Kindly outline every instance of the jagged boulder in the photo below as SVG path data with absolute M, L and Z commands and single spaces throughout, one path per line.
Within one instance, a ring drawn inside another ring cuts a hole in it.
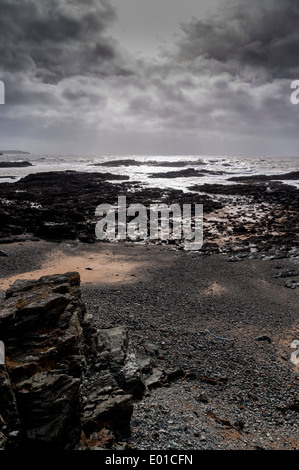
M 5 298 L 0 307 L 0 339 L 5 343 L 5 365 L 0 366 L 0 448 L 8 449 L 17 447 L 66 449 L 110 446 L 113 440 L 129 434 L 134 398 L 141 397 L 145 387 L 128 333 L 125 328 L 114 328 L 110 330 L 98 330 L 93 322 L 92 317 L 87 314 L 80 292 L 80 278 L 78 273 L 67 273 L 62 275 L 45 276 L 36 281 L 16 281 L 12 287 L 7 290 Z
M 27 446 L 34 445 L 64 448 L 76 444 L 80 431 L 80 383 L 85 364 L 83 333 L 81 326 L 85 310 L 80 294 L 80 279 L 78 273 L 69 273 L 64 275 L 46 276 L 37 281 L 18 281 L 8 290 L 0 312 L 0 336 L 5 345 L 6 367 L 17 407 L 20 423 L 21 443 Z
M 141 398 L 145 390 L 145 383 L 131 342 L 128 335 L 128 331 L 124 326 L 107 329 L 95 329 L 92 336 L 94 341 L 88 341 L 93 351 L 88 357 L 93 359 L 88 367 L 89 380 L 85 380 L 82 389 L 83 400 L 82 417 L 82 429 L 81 444 L 83 448 L 87 441 L 91 447 L 102 447 L 101 443 L 102 430 L 109 431 L 117 437 L 127 437 L 130 433 L 130 421 L 133 410 L 133 404 L 134 398 Z M 89 339 L 92 337 L 89 332 Z
M 20 434 L 20 424 L 15 397 L 12 389 L 11 384 L 7 370 L 6 365 L 0 364 L 0 398 L 1 396 L 0 405 L 0 451 L 9 447 L 13 448 L 17 446 L 19 442 Z

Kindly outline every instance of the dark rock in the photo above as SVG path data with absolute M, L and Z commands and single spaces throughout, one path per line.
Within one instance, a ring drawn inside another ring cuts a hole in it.
M 230 256 L 227 260 L 229 262 L 236 262 L 241 261 L 241 258 L 235 255 Z
M 11 154 L 16 155 L 21 154 L 19 155 L 24 154 L 28 155 L 31 153 L 26 151 L 14 150 L 14 149 L 12 150 L 0 150 L 0 151 L 2 155 L 6 154 L 9 155 Z
M 151 178 L 172 178 L 191 177 L 200 177 L 204 176 L 201 172 L 200 170 L 197 170 L 193 168 L 189 168 L 179 171 L 172 171 L 160 173 L 154 173 L 149 176 Z
M 145 385 L 126 329 L 120 327 L 111 329 L 97 330 L 90 315 L 86 314 L 85 306 L 81 299 L 80 288 L 80 279 L 78 273 L 67 273 L 62 275 L 45 276 L 36 281 L 16 281 L 7 291 L 0 310 L 0 323 L 1 339 L 5 345 L 5 365 L 0 366 L 0 448 L 6 449 L 16 447 L 48 449 L 77 449 L 81 440 L 82 448 L 91 447 L 98 441 L 104 429 L 116 438 L 128 436 L 130 432 L 130 421 L 133 409 L 134 397 L 141 398 L 145 389 Z
M 152 371 L 154 363 L 153 365 L 152 357 L 151 359 L 150 357 L 142 358 L 138 357 L 138 362 L 140 369 L 141 373 L 145 375 L 149 375 Z
M 196 160 L 192 160 L 176 161 L 170 162 L 172 161 L 160 162 L 156 161 L 150 163 L 154 166 L 161 167 L 178 167 L 178 168 L 182 167 L 189 166 L 205 165 L 205 162 L 202 160 L 198 159 Z
M 19 443 L 21 430 L 15 397 L 7 370 L 6 365 L 0 365 L 0 394 L 1 398 L 0 405 L 0 450 L 16 448 Z
M 170 189 L 137 187 L 133 182 L 122 181 L 129 177 L 107 173 L 80 173 L 72 171 L 32 174 L 14 183 L 0 183 L 0 243 L 24 240 L 35 237 L 57 241 L 66 240 L 78 240 L 85 243 L 96 243 L 95 227 L 98 219 L 95 215 L 95 209 L 100 203 L 116 204 L 119 195 L 126 195 L 128 206 L 133 203 L 140 203 L 146 206 L 149 216 L 149 206 L 154 202 L 170 205 L 176 203 L 181 207 L 185 204 L 203 204 L 205 217 L 204 224 L 204 244 L 201 250 L 203 255 L 222 252 L 237 255 L 235 248 L 242 244 L 242 250 L 250 254 L 253 245 L 257 257 L 263 252 L 275 259 L 293 256 L 298 247 L 298 213 L 299 189 L 279 182 L 269 181 L 251 182 L 240 184 L 199 184 L 190 188 L 193 192 Z M 217 210 L 232 202 L 230 196 L 236 196 L 233 206 L 243 203 L 252 205 L 254 211 L 242 210 L 225 218 L 225 210 L 217 215 Z M 173 244 L 175 250 L 184 249 L 184 240 L 169 240 L 164 244 Z M 186 168 L 181 171 L 169 172 L 181 176 L 187 176 L 187 171 L 194 175 L 196 168 Z M 217 218 L 209 220 L 208 214 L 215 211 Z M 106 180 L 119 179 L 123 182 L 112 183 Z M 202 176 L 209 170 L 201 171 Z M 131 221 L 131 217 L 127 217 L 127 222 Z
M 98 219 L 95 215 L 96 206 L 103 203 L 113 204 L 117 203 L 119 195 L 126 195 L 128 205 L 132 203 L 142 203 L 148 208 L 153 200 L 168 204 L 176 203 L 181 204 L 203 204 L 207 213 L 223 206 L 219 201 L 214 201 L 209 196 L 183 192 L 179 190 L 150 188 L 136 191 L 133 183 L 123 182 L 130 177 L 123 175 L 114 175 L 110 173 L 81 173 L 72 171 L 31 174 L 14 183 L 0 183 L 0 215 L 1 219 L 0 236 L 0 243 L 11 242 L 20 237 L 26 238 L 34 236 L 39 238 L 60 241 L 64 239 L 73 240 L 77 239 L 85 243 L 92 243 L 96 242 L 95 227 Z M 106 180 L 122 180 L 122 183 L 112 183 Z
M 167 376 L 167 378 L 169 382 L 173 382 L 183 377 L 185 373 L 184 372 L 181 368 L 174 368 L 176 369 L 166 370 L 165 372 Z
M 98 163 L 96 163 L 89 166 L 97 166 L 110 167 L 114 167 L 125 166 L 123 167 L 130 166 L 140 166 L 145 164 L 147 163 L 136 161 L 138 160 L 130 159 L 119 159 L 121 160 L 116 160 Z
M 0 162 L 0 168 L 11 168 L 28 167 L 33 165 L 30 162 L 26 161 L 22 161 L 20 162 Z
M 251 181 L 240 184 L 199 184 L 191 186 L 189 190 L 216 195 L 223 201 L 228 196 L 228 203 L 235 207 L 239 204 L 248 204 L 254 207 L 256 203 L 258 209 L 255 213 L 247 214 L 247 210 L 239 210 L 235 216 L 232 212 L 227 218 L 223 227 L 219 226 L 216 234 L 213 226 L 206 215 L 205 219 L 208 223 L 208 230 L 204 230 L 204 239 L 213 239 L 213 235 L 220 239 L 225 235 L 228 240 L 222 248 L 224 252 L 233 252 L 233 245 L 241 245 L 250 251 L 250 245 L 255 247 L 256 253 L 263 252 L 269 254 L 272 250 L 271 259 L 276 259 L 290 257 L 293 252 L 295 257 L 298 249 L 298 237 L 299 219 L 298 215 L 299 199 L 299 189 L 293 186 L 273 181 Z M 235 196 L 235 201 L 231 203 L 231 196 Z M 245 220 L 241 221 L 242 216 Z
M 194 165 L 202 165 L 206 164 L 201 160 L 191 161 L 176 161 L 172 162 L 168 161 L 164 162 L 152 161 L 146 160 L 148 161 L 139 161 L 132 159 L 121 159 L 93 164 L 91 166 L 117 167 L 124 166 L 124 167 L 129 166 L 146 166 L 169 167 L 182 167 Z
M 95 240 L 95 208 L 102 203 L 114 203 L 121 192 L 121 186 L 106 181 L 107 179 L 118 180 L 130 179 L 123 175 L 114 175 L 110 173 L 79 173 L 71 171 L 65 172 L 55 172 L 31 174 L 14 183 L 1 183 L 0 188 L 0 209 L 1 219 L 0 238 L 6 239 L 12 236 L 28 234 L 40 238 L 56 240 L 66 239 L 79 239 L 90 242 Z M 1 201 L 1 197 L 12 202 L 9 205 Z
M 166 376 L 165 372 L 160 370 L 156 368 L 154 368 L 151 375 L 148 376 L 145 381 L 147 387 L 150 389 L 162 386 L 165 384 L 167 379 Z
M 204 403 L 208 403 L 209 401 L 208 397 L 206 392 L 203 392 L 201 393 L 197 396 L 194 398 L 198 401 Z
M 280 272 L 273 276 L 276 278 L 280 278 L 293 277 L 299 276 L 299 272 L 298 272 L 293 269 L 287 269 L 285 270 Z
M 299 171 L 294 171 L 288 173 L 276 175 L 256 175 L 233 177 L 229 178 L 229 181 L 261 181 L 282 180 L 298 180 L 299 178 Z
M 108 369 L 119 385 L 125 392 L 130 394 L 137 398 L 141 398 L 145 389 L 145 385 L 140 371 L 140 367 L 137 361 L 134 350 L 128 335 L 128 330 L 123 327 L 117 327 L 115 328 L 98 330 L 97 343 L 97 359 L 102 368 Z
M 272 341 L 270 337 L 266 335 L 261 335 L 263 336 L 259 336 L 254 339 L 257 341 L 267 341 L 268 343 L 272 343 Z
M 84 362 L 83 347 L 83 336 L 81 324 L 85 309 L 80 297 L 80 279 L 78 273 L 69 273 L 64 275 L 46 276 L 37 281 L 18 281 L 6 292 L 6 298 L 1 306 L 0 321 L 1 337 L 5 345 L 6 357 L 6 365 L 16 402 L 22 431 L 22 445 L 30 446 L 64 448 L 75 445 L 79 438 L 80 426 L 80 395 L 79 391 Z M 62 294 L 55 291 L 64 284 L 66 292 Z

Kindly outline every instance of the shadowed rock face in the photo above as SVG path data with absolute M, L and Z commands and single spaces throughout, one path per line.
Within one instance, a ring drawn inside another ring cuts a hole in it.
M 19 441 L 19 436 L 20 424 L 15 397 L 12 388 L 9 376 L 7 370 L 4 365 L 0 365 L 0 394 L 1 398 L 0 407 L 0 450 L 8 448 L 10 444 L 14 444 L 14 447 Z
M 105 435 L 110 443 L 116 438 L 130 434 L 130 421 L 133 408 L 133 396 L 142 396 L 145 387 L 139 369 L 127 332 L 124 328 L 116 328 L 109 330 L 97 330 L 93 324 L 91 316 L 87 315 L 80 295 L 80 279 L 78 273 L 67 273 L 63 275 L 46 276 L 36 281 L 17 281 L 6 293 L 6 297 L 0 307 L 0 336 L 5 345 L 5 365 L 0 365 L 0 449 L 25 448 L 61 449 L 88 448 L 96 443 L 99 448 Z

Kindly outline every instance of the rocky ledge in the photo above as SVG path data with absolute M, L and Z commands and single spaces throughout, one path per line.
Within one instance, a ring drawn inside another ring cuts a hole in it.
M 95 213 L 96 207 L 101 203 L 116 204 L 119 196 L 123 195 L 127 197 L 127 203 L 141 203 L 148 207 L 154 201 L 159 201 L 167 204 L 200 203 L 204 204 L 205 213 L 222 207 L 221 203 L 206 195 L 196 195 L 178 190 L 153 188 L 143 189 L 137 182 L 125 181 L 130 178 L 125 175 L 116 175 L 109 173 L 83 173 L 72 171 L 31 174 L 14 183 L 0 183 L 0 215 L 1 219 L 0 234 L 0 243 L 19 241 L 21 237 L 25 237 L 30 234 L 43 239 L 54 240 L 73 240 L 77 239 L 83 242 L 92 243 L 96 240 L 95 227 L 97 220 Z
M 58 275 L 41 277 L 38 281 L 17 281 L 8 289 L 0 307 L 0 337 L 5 346 L 5 364 L 0 365 L 0 449 L 10 450 L 18 448 L 51 449 L 94 449 L 121 448 L 126 445 L 120 442 L 130 434 L 130 424 L 134 400 L 142 397 L 147 386 L 125 326 L 101 330 L 96 327 L 81 298 L 79 273 L 74 272 Z
M 280 252 L 287 256 L 294 256 L 294 249 L 298 254 L 298 214 L 299 188 L 276 181 L 250 181 L 232 184 L 197 184 L 190 187 L 190 192 L 185 192 L 171 188 L 144 188 L 140 183 L 128 180 L 128 176 L 94 172 L 82 173 L 73 171 L 32 174 L 13 183 L 0 183 L 0 244 L 40 239 L 55 241 L 76 240 L 85 243 L 96 243 L 95 227 L 98 220 L 95 214 L 96 208 L 99 204 L 105 203 L 117 205 L 118 196 L 126 196 L 127 205 L 141 203 L 146 207 L 149 215 L 149 208 L 152 203 L 177 204 L 181 207 L 185 204 L 203 204 L 204 212 L 204 245 L 202 251 L 204 255 L 222 252 L 234 254 L 241 251 L 248 255 Z M 183 240 L 164 241 L 175 246 L 180 250 L 184 244 Z M 201 169 L 200 172 L 203 176 L 208 170 Z M 134 216 L 127 216 L 127 222 L 131 221 Z M 181 170 L 184 172 L 197 171 L 192 169 Z M 182 175 L 181 171 L 176 171 L 177 176 Z M 288 175 L 294 177 L 294 173 Z

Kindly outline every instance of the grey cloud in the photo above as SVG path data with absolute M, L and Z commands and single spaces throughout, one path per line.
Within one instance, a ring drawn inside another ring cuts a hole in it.
M 36 0 L 1 0 L 0 11 L 0 45 L 1 69 L 15 73 L 19 72 L 30 73 L 42 81 L 48 83 L 56 83 L 66 77 L 83 74 L 90 74 L 107 75 L 120 72 L 122 66 L 115 42 L 106 33 L 107 28 L 116 17 L 114 10 L 106 0 L 88 0 L 83 2 L 74 0 L 48 0 L 43 2 Z
M 274 78 L 297 78 L 299 71 L 298 58 L 299 42 L 299 2 L 292 0 L 265 0 L 261 1 L 231 0 L 220 8 L 218 14 L 205 21 L 194 19 L 191 23 L 182 25 L 183 35 L 178 43 L 179 51 L 178 58 L 182 61 L 192 61 L 202 56 L 206 61 L 214 61 L 234 74 L 245 74 L 251 70 L 265 79 Z
M 221 152 L 223 142 L 238 142 L 238 148 L 242 148 L 243 143 L 266 142 L 287 136 L 297 139 L 296 110 L 290 103 L 289 78 L 299 79 L 297 55 L 299 36 L 296 28 L 299 17 L 298 2 L 287 0 L 227 0 L 217 14 L 205 21 L 196 19 L 184 25 L 175 47 L 156 59 L 137 58 L 111 38 L 109 28 L 117 16 L 107 0 L 10 0 L 0 0 L 0 72 L 7 89 L 7 106 L 2 108 L 1 124 L 3 133 L 8 136 L 14 134 L 40 142 L 49 140 L 57 153 L 59 144 L 68 152 L 67 145 L 84 150 L 84 145 L 108 152 L 173 152 L 176 148 L 181 152 Z M 171 14 L 171 0 L 169 0 L 169 14 Z

